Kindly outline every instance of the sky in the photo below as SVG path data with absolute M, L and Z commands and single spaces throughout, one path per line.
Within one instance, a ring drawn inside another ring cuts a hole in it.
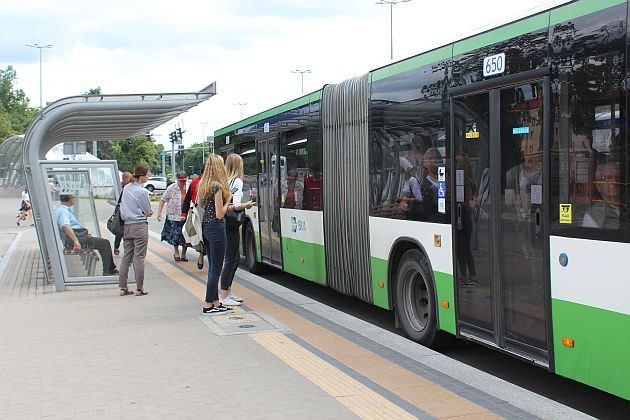
M 140 0 L 0 0 L 0 68 L 13 67 L 18 77 L 15 88 L 24 90 L 34 107 L 40 104 L 40 51 L 26 44 L 53 45 L 48 49 L 42 49 L 42 99 L 44 104 L 100 87 L 103 94 L 195 92 L 216 81 L 217 95 L 153 131 L 157 142 L 170 148 L 168 134 L 178 125 L 184 129 L 184 145 L 198 142 L 222 128 L 241 119 L 252 115 L 302 96 L 301 75 L 291 70 L 312 70 L 303 74 L 304 93 L 312 92 L 329 83 L 338 83 L 390 63 L 390 17 L 393 18 L 393 61 L 397 61 L 460 38 L 477 30 L 503 23 L 558 3 L 563 0 L 485 0 L 474 2 L 467 0 L 413 0 L 390 7 L 372 0 L 182 0 L 175 2 Z

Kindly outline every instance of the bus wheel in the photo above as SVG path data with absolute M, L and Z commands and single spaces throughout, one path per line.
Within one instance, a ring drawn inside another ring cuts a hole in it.
M 254 274 L 260 274 L 262 266 L 256 259 L 256 248 L 255 235 L 251 223 L 247 223 L 246 227 L 245 236 L 245 244 L 246 264 L 250 272 Z
M 396 286 L 396 309 L 399 320 L 407 336 L 413 340 L 428 347 L 433 346 L 436 339 L 438 325 L 435 292 L 429 265 L 424 255 L 418 249 L 411 249 L 404 253 L 398 268 Z

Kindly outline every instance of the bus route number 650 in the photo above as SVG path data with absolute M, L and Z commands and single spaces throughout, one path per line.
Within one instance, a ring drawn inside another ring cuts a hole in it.
M 495 55 L 484 58 L 483 63 L 483 76 L 485 77 L 493 75 L 500 74 L 504 73 L 505 69 L 505 53 L 501 53 L 496 55 Z

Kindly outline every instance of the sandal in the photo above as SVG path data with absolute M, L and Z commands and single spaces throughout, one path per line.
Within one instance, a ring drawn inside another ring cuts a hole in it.
M 187 257 L 182 257 L 179 259 L 183 262 L 187 262 L 189 261 Z
M 181 258 L 178 256 L 174 256 L 174 260 L 177 262 L 181 261 Z
M 125 296 L 134 294 L 134 292 L 129 289 L 120 289 L 120 296 Z
M 202 252 L 198 258 L 197 263 L 197 267 L 199 270 L 203 269 L 204 263 L 204 256 Z
M 148 294 L 148 292 L 144 290 L 136 290 L 135 295 L 136 296 L 144 296 Z

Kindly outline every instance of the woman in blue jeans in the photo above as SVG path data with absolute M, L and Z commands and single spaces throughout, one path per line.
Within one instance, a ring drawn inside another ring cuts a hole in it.
M 224 259 L 226 247 L 226 235 L 224 215 L 227 211 L 232 195 L 228 190 L 227 177 L 222 156 L 211 154 L 205 164 L 204 175 L 199 184 L 197 200 L 204 208 L 204 215 L 202 223 L 202 231 L 209 264 L 205 302 L 201 313 L 210 315 L 224 313 L 229 309 L 220 303 L 218 292 L 218 284 Z

